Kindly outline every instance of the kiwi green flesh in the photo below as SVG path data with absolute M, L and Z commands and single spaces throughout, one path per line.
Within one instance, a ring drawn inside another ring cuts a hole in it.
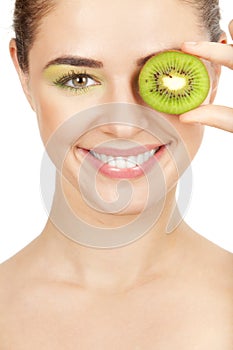
M 182 114 L 197 107 L 203 103 L 207 96 L 210 88 L 210 82 L 207 70 L 203 62 L 198 58 L 189 54 L 177 51 L 167 51 L 158 54 L 149 59 L 143 67 L 139 76 L 139 91 L 142 98 L 149 106 L 158 111 L 170 114 Z

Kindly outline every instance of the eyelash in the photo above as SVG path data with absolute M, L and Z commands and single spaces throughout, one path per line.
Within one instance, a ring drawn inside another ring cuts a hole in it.
M 71 71 L 65 74 L 64 74 L 58 78 L 53 82 L 53 84 L 61 88 L 69 90 L 74 93 L 78 94 L 82 94 L 88 92 L 90 88 L 91 88 L 97 85 L 100 85 L 100 83 L 96 78 L 91 76 L 85 71 L 79 72 Z M 66 85 L 71 81 L 76 79 L 78 78 L 84 78 L 93 80 L 97 83 L 90 85 L 92 86 L 77 87 Z

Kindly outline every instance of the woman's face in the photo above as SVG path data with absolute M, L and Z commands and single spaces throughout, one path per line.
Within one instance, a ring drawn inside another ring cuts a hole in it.
M 137 80 L 141 68 L 146 59 L 157 52 L 170 49 L 179 49 L 184 41 L 208 40 L 207 33 L 201 30 L 195 13 L 192 7 L 183 4 L 176 0 L 147 0 L 143 1 L 137 0 L 118 1 L 100 0 L 59 0 L 55 9 L 43 19 L 36 39 L 29 55 L 29 79 L 27 83 L 27 92 L 31 105 L 37 114 L 41 135 L 45 145 L 59 126 L 64 125 L 71 117 L 91 107 L 114 103 L 134 104 L 146 106 L 138 92 Z M 119 123 L 105 123 L 94 129 L 88 128 L 83 135 L 69 141 L 66 136 L 67 155 L 64 172 L 69 180 L 77 189 L 77 199 L 79 196 L 79 188 L 76 184 L 76 177 L 85 156 L 81 149 L 89 150 L 113 141 L 116 149 L 121 149 L 135 147 L 135 144 L 152 147 L 159 144 L 159 135 L 151 134 L 141 114 L 141 129 L 139 124 L 126 125 Z M 204 128 L 200 125 L 183 125 L 176 116 L 162 114 L 170 127 L 168 131 L 164 130 L 167 147 L 177 138 L 176 133 L 184 144 L 191 161 L 200 146 Z M 105 173 L 99 172 L 96 178 L 96 185 L 101 196 L 108 202 L 116 199 L 116 186 L 120 177 L 124 178 L 124 173 L 118 172 L 123 176 L 114 176 L 113 168 Z M 127 179 L 133 186 L 134 194 L 130 213 L 140 211 L 143 207 L 147 181 L 143 175 L 135 176 L 132 171 L 130 176 L 125 175 Z M 159 160 L 167 186 L 171 188 L 175 184 L 177 176 L 176 166 L 166 148 Z M 79 74 L 84 74 L 78 78 L 72 80 L 73 76 Z M 171 150 L 176 151 L 177 142 Z M 174 129 L 174 136 L 170 134 Z

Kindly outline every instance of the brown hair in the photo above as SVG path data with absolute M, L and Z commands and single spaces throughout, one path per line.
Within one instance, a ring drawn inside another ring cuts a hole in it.
M 42 18 L 48 14 L 56 5 L 56 0 L 16 0 L 15 4 L 14 19 L 13 25 L 15 30 L 18 60 L 21 68 L 25 72 L 27 72 L 29 67 L 28 56 L 30 50 L 37 35 Z M 220 18 L 219 0 L 181 0 L 181 1 L 194 7 L 197 11 L 198 16 L 203 27 L 206 28 L 210 36 L 210 41 L 218 41 L 222 32 L 219 24 L 221 16 Z
M 219 0 L 195 0 L 197 1 L 189 0 L 180 0 L 184 3 L 188 4 L 192 6 L 196 9 L 197 13 L 197 15 L 200 19 L 201 25 L 203 29 L 203 27 L 208 31 L 209 35 L 209 40 L 214 42 L 218 42 L 223 31 L 221 30 L 220 25 L 221 16 L 219 4 Z
M 13 26 L 15 31 L 15 35 L 17 50 L 17 55 L 20 66 L 23 71 L 27 72 L 29 67 L 28 56 L 29 52 L 32 47 L 34 41 L 39 30 L 40 25 L 41 21 L 55 6 L 55 0 L 16 0 L 15 3 L 14 17 Z

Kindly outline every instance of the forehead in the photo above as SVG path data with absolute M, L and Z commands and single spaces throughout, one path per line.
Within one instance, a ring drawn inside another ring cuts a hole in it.
M 192 7 L 184 4 L 178 0 L 120 0 L 116 1 L 102 0 L 59 0 L 55 8 L 43 19 L 34 45 L 39 50 L 46 50 L 47 54 L 55 55 L 61 53 L 68 53 L 72 50 L 78 51 L 72 53 L 82 53 L 82 55 L 91 56 L 95 53 L 100 57 L 105 56 L 109 53 L 121 56 L 127 53 L 141 53 L 153 49 L 163 49 L 163 45 L 165 46 L 171 44 L 171 47 L 178 47 L 182 41 L 194 41 L 203 39 L 204 33 L 201 33 L 197 15 Z

